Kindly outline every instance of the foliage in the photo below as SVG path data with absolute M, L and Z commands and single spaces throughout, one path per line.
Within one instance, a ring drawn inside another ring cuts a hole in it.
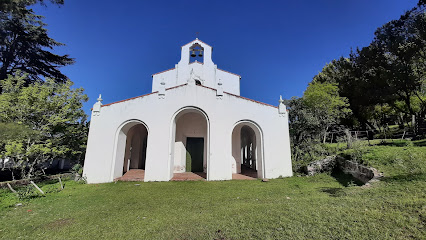
M 425 6 L 420 5 L 407 12 L 398 19 L 388 22 L 376 30 L 375 37 L 369 46 L 353 51 L 348 58 L 341 58 L 333 61 L 325 66 L 320 73 L 313 78 L 311 85 L 318 83 L 324 83 L 335 84 L 338 88 L 339 97 L 346 98 L 353 115 L 349 115 L 341 122 L 348 127 L 378 129 L 399 118 L 402 127 L 404 121 L 411 121 L 411 114 L 420 117 L 426 110 L 426 19 Z
M 83 102 L 87 101 L 87 96 L 83 94 L 83 88 L 71 89 L 72 82 L 58 83 L 51 79 L 47 79 L 45 83 L 35 83 L 23 88 L 27 74 L 16 74 L 0 82 L 4 92 L 0 95 L 0 118 L 2 123 L 0 129 L 7 129 L 1 132 L 5 135 L 11 135 L 7 132 L 20 132 L 20 134 L 2 140 L 2 145 L 0 149 L 0 153 L 2 157 L 9 157 L 24 171 L 27 167 L 29 172 L 24 172 L 25 177 L 29 177 L 35 174 L 40 168 L 42 163 L 46 163 L 56 158 L 63 158 L 80 160 L 84 152 L 87 133 L 87 127 L 86 116 L 82 108 Z
M 348 107 L 347 99 L 339 96 L 338 91 L 338 86 L 334 83 L 328 83 L 314 82 L 309 85 L 302 98 L 293 98 L 285 102 L 289 109 L 289 121 L 293 164 L 294 170 L 297 171 L 309 162 L 317 160 L 321 157 L 327 156 L 327 149 L 318 143 L 324 142 L 328 131 L 333 130 L 341 130 L 340 119 L 349 115 L 351 111 Z
M 291 145 L 293 165 L 293 170 L 298 171 L 300 167 L 313 160 L 318 156 L 321 151 L 321 147 L 317 145 L 318 141 L 318 135 L 321 130 L 320 121 L 313 113 L 310 108 L 306 107 L 305 103 L 302 98 L 293 98 L 285 101 L 285 103 L 289 109 L 289 129 L 291 141 Z
M 35 134 L 28 126 L 12 122 L 4 123 L 6 122 L 0 122 L 0 143 L 4 143 L 18 138 L 19 139 L 26 138 L 32 136 Z
M 67 188 L 60 192 L 46 194 L 47 197 L 30 199 L 24 202 L 22 207 L 0 209 L 0 221 L 7 221 L 8 225 L 0 227 L 2 236 L 7 239 L 59 239 L 64 238 L 87 239 L 99 238 L 112 239 L 124 238 L 145 239 L 409 239 L 424 239 L 424 223 L 426 215 L 426 170 L 423 164 L 426 152 L 425 147 L 388 146 L 381 145 L 368 148 L 363 157 L 370 165 L 384 172 L 385 177 L 378 183 L 373 184 L 369 189 L 354 186 L 344 187 L 343 183 L 329 175 L 324 174 L 308 177 L 295 177 L 269 180 L 269 182 L 238 180 L 229 181 L 161 182 L 137 182 L 122 182 L 102 184 L 78 184 L 74 182 L 67 182 Z M 413 172 L 414 166 L 420 166 L 419 171 Z
M 73 173 L 78 174 L 81 176 L 83 172 L 83 166 L 80 164 L 76 164 L 72 167 L 71 171 L 72 169 Z
M 86 184 L 87 182 L 87 180 L 85 176 L 83 176 L 83 169 L 84 171 L 83 165 L 78 163 L 73 166 L 71 170 L 75 174 L 74 181 L 78 182 L 79 183 Z
M 426 17 L 425 8 L 419 7 L 411 10 L 402 15 L 400 19 L 391 21 L 376 30 L 374 40 L 369 46 L 357 51 L 353 56 L 353 60 L 361 72 L 363 81 L 367 81 L 370 88 L 381 86 L 386 91 L 379 95 L 375 95 L 376 99 L 375 103 L 387 103 L 392 104 L 398 100 L 403 101 L 406 105 L 406 109 L 402 108 L 398 109 L 399 110 L 413 115 L 417 113 L 413 108 L 411 100 L 413 96 L 424 102 L 420 92 L 421 88 L 426 76 L 426 66 L 425 62 L 426 54 Z M 425 109 L 426 105 L 421 108 Z
M 41 80 L 41 77 L 48 77 L 60 82 L 66 82 L 67 78 L 64 74 L 60 72 L 59 67 L 72 64 L 75 61 L 67 55 L 56 55 L 50 51 L 55 47 L 64 45 L 47 36 L 49 35 L 45 26 L 47 25 L 42 21 L 43 17 L 34 13 L 30 6 L 36 3 L 44 4 L 44 0 L 2 0 L 0 3 L 0 33 L 2 37 L 0 40 L 0 80 L 6 79 L 8 75 L 12 75 L 19 70 L 29 74 L 25 80 L 29 83 Z M 51 0 L 54 4 L 62 5 L 64 0 Z
M 306 107 L 310 109 L 310 110 L 316 118 L 318 118 L 320 128 L 324 136 L 323 141 L 325 143 L 327 132 L 332 126 L 340 123 L 340 119 L 348 116 L 352 111 L 347 107 L 349 106 L 347 98 L 339 96 L 338 89 L 338 85 L 335 83 L 326 83 L 314 82 L 310 83 L 308 87 L 304 93 L 303 100 Z

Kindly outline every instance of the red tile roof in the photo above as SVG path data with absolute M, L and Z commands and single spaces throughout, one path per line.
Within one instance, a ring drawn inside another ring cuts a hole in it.
M 109 103 L 101 106 L 104 107 L 109 106 L 114 104 L 123 102 L 135 99 L 140 98 L 154 94 L 158 93 L 158 91 L 139 96 L 126 99 L 111 103 Z M 232 96 L 243 99 L 249 101 L 257 103 L 263 105 L 275 108 L 279 108 L 276 106 L 254 100 L 230 93 L 226 92 L 223 93 L 225 93 Z M 169 88 L 166 89 L 166 91 L 177 88 L 187 85 L 187 83 L 180 85 Z M 216 89 L 209 87 L 201 85 L 196 85 L 198 86 L 213 90 L 214 91 L 216 91 Z
M 263 105 L 275 108 L 279 108 L 276 106 L 275 106 L 265 103 L 261 102 L 251 99 L 247 98 L 237 95 L 230 93 L 224 91 L 224 93 L 225 93 L 232 96 L 246 100 L 250 101 Z M 216 91 L 216 89 L 209 87 L 201 85 L 199 85 L 199 86 L 209 89 Z
M 159 92 L 157 91 L 155 92 L 154 92 L 147 94 L 143 95 L 130 98 L 118 101 L 115 102 L 102 105 L 101 107 L 104 107 L 109 106 L 114 104 L 123 102 L 131 100 L 138 98 L 140 98 L 150 95 L 157 93 Z
M 157 91 L 155 92 L 154 92 L 147 94 L 143 95 L 130 98 L 118 101 L 111 103 L 106 104 L 101 106 L 102 107 L 109 106 L 114 104 L 123 102 L 135 99 L 144 97 L 150 95 L 157 93 L 159 92 Z M 186 85 L 188 84 L 183 84 L 181 85 L 176 86 L 169 88 L 165 89 L 166 91 L 176 88 Z

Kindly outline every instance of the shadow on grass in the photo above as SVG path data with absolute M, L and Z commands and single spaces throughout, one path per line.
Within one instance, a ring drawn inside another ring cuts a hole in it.
M 426 146 L 426 139 L 422 139 L 424 140 L 418 140 L 413 142 L 414 146 L 423 147 L 421 146 Z
M 381 146 L 387 146 L 404 147 L 409 146 L 411 142 L 406 140 L 393 140 L 389 142 L 389 141 L 379 143 L 378 145 Z
M 390 140 L 377 144 L 380 146 L 388 146 L 403 147 L 412 146 L 421 147 L 426 146 L 426 139 L 418 140 L 415 141 L 396 139 L 394 140 Z
M 335 169 L 331 174 L 331 176 L 337 180 L 341 185 L 345 187 L 354 186 L 361 186 L 365 184 L 361 181 L 353 177 L 352 175 L 343 173 L 340 169 Z
M 424 173 L 417 173 L 413 174 L 405 174 L 388 177 L 384 177 L 380 179 L 380 181 L 389 182 L 396 182 L 415 181 L 426 181 L 426 174 Z
M 339 197 L 346 196 L 346 194 L 344 190 L 344 188 L 321 188 L 320 191 L 326 193 L 327 193 L 332 197 Z

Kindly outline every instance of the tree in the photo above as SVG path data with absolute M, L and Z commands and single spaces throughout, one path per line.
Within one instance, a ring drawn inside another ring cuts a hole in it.
M 376 119 L 379 115 L 374 112 L 382 106 L 388 105 L 398 111 L 410 116 L 420 114 L 426 110 L 426 97 L 425 93 L 426 77 L 426 19 L 425 8 L 420 5 L 402 15 L 400 19 L 391 21 L 376 30 L 374 39 L 370 45 L 352 52 L 349 58 L 341 58 L 326 65 L 320 73 L 314 77 L 313 82 L 338 84 L 339 95 L 348 99 L 349 106 L 355 118 L 345 124 L 359 122 L 362 128 L 367 126 L 371 129 L 375 129 L 373 122 L 377 123 L 381 119 Z
M 0 81 L 3 91 L 0 97 L 0 135 L 9 136 L 1 140 L 0 145 L 0 158 L 11 158 L 23 172 L 23 177 L 30 177 L 36 175 L 38 170 L 42 170 L 42 164 L 53 160 L 56 158 L 64 158 L 76 160 L 82 159 L 85 147 L 87 133 L 87 129 L 86 115 L 82 109 L 82 104 L 87 101 L 87 97 L 83 92 L 83 88 L 71 89 L 72 82 L 58 83 L 52 79 L 46 79 L 46 83 L 35 83 L 31 84 L 27 87 L 23 87 L 29 74 L 22 74 L 18 72 L 15 76 L 9 76 L 7 79 Z M 14 136 L 9 133 L 19 133 Z
M 29 6 L 34 4 L 39 3 L 42 5 L 45 5 L 45 1 L 43 0 L 0 0 L 0 11 L 3 12 L 12 12 L 23 11 L 26 9 L 21 7 L 23 6 Z M 64 4 L 64 0 L 50 0 L 50 2 L 58 5 L 62 5 Z
M 310 83 L 303 96 L 303 100 L 306 107 L 318 118 L 321 130 L 323 134 L 323 142 L 325 143 L 326 138 L 328 130 L 334 125 L 339 124 L 340 119 L 344 118 L 350 114 L 351 110 L 348 108 L 349 106 L 347 98 L 339 96 L 338 89 L 338 84 L 334 83 L 323 83 L 318 82 L 314 83 Z
M 391 104 L 395 107 L 394 102 L 399 100 L 404 102 L 407 108 L 398 110 L 412 115 L 416 114 L 412 100 L 413 97 L 422 102 L 423 110 L 426 108 L 426 104 L 421 95 L 421 89 L 426 77 L 426 66 L 425 62 L 426 54 L 426 15 L 424 7 L 419 7 L 411 10 L 402 15 L 400 19 L 391 21 L 376 30 L 374 40 L 368 47 L 361 50 L 357 59 L 365 68 L 364 73 L 372 88 L 373 87 L 383 83 L 387 88 L 386 97 L 382 102 Z
M 289 129 L 291 141 L 292 158 L 294 162 L 293 167 L 295 171 L 298 171 L 300 167 L 310 162 L 310 161 L 317 160 L 316 158 L 318 150 L 318 136 L 321 130 L 320 121 L 314 114 L 311 109 L 306 106 L 302 98 L 298 98 L 294 97 L 289 100 L 285 100 L 285 104 L 289 109 Z
M 28 73 L 26 80 L 26 84 L 42 80 L 42 77 L 52 78 L 59 82 L 65 82 L 68 78 L 58 69 L 62 66 L 73 64 L 74 60 L 67 55 L 57 55 L 51 52 L 52 48 L 64 45 L 58 42 L 48 36 L 47 28 L 45 28 L 46 24 L 42 22 L 43 17 L 35 14 L 33 10 L 29 8 L 32 4 L 39 3 L 44 4 L 44 0 L 2 0 L 0 3 L 0 32 L 1 36 L 0 41 L 0 80 L 6 79 L 8 75 L 12 75 L 17 71 Z M 50 1 L 59 5 L 63 4 L 63 0 L 52 0 Z

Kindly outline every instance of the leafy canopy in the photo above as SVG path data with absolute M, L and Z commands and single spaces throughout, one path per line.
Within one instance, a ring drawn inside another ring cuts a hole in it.
M 80 159 L 84 151 L 87 133 L 86 115 L 82 109 L 82 104 L 88 100 L 87 96 L 83 92 L 82 88 L 73 89 L 71 80 L 64 83 L 58 83 L 52 79 L 46 79 L 46 83 L 37 83 L 31 84 L 27 87 L 23 87 L 26 81 L 28 74 L 22 74 L 18 72 L 15 76 L 10 76 L 6 79 L 0 82 L 4 92 L 0 95 L 0 135 L 8 137 L 0 139 L 0 157 L 8 157 L 15 161 L 18 165 L 17 167 L 28 167 L 29 171 L 26 175 L 32 175 L 39 168 L 41 163 L 47 162 L 57 158 Z M 19 133 L 14 136 L 10 133 Z
M 43 17 L 34 13 L 30 6 L 36 3 L 45 4 L 44 0 L 2 0 L 0 3 L 0 33 L 2 37 L 0 39 L 0 80 L 6 79 L 8 75 L 12 75 L 19 71 L 27 73 L 26 84 L 37 81 L 41 81 L 43 77 L 53 78 L 55 81 L 64 82 L 68 79 L 59 69 L 62 66 L 73 64 L 74 60 L 67 55 L 58 55 L 51 52 L 55 47 L 64 45 L 48 36 L 48 32 L 43 21 Z M 52 0 L 50 1 L 59 5 L 63 4 L 63 0 Z

